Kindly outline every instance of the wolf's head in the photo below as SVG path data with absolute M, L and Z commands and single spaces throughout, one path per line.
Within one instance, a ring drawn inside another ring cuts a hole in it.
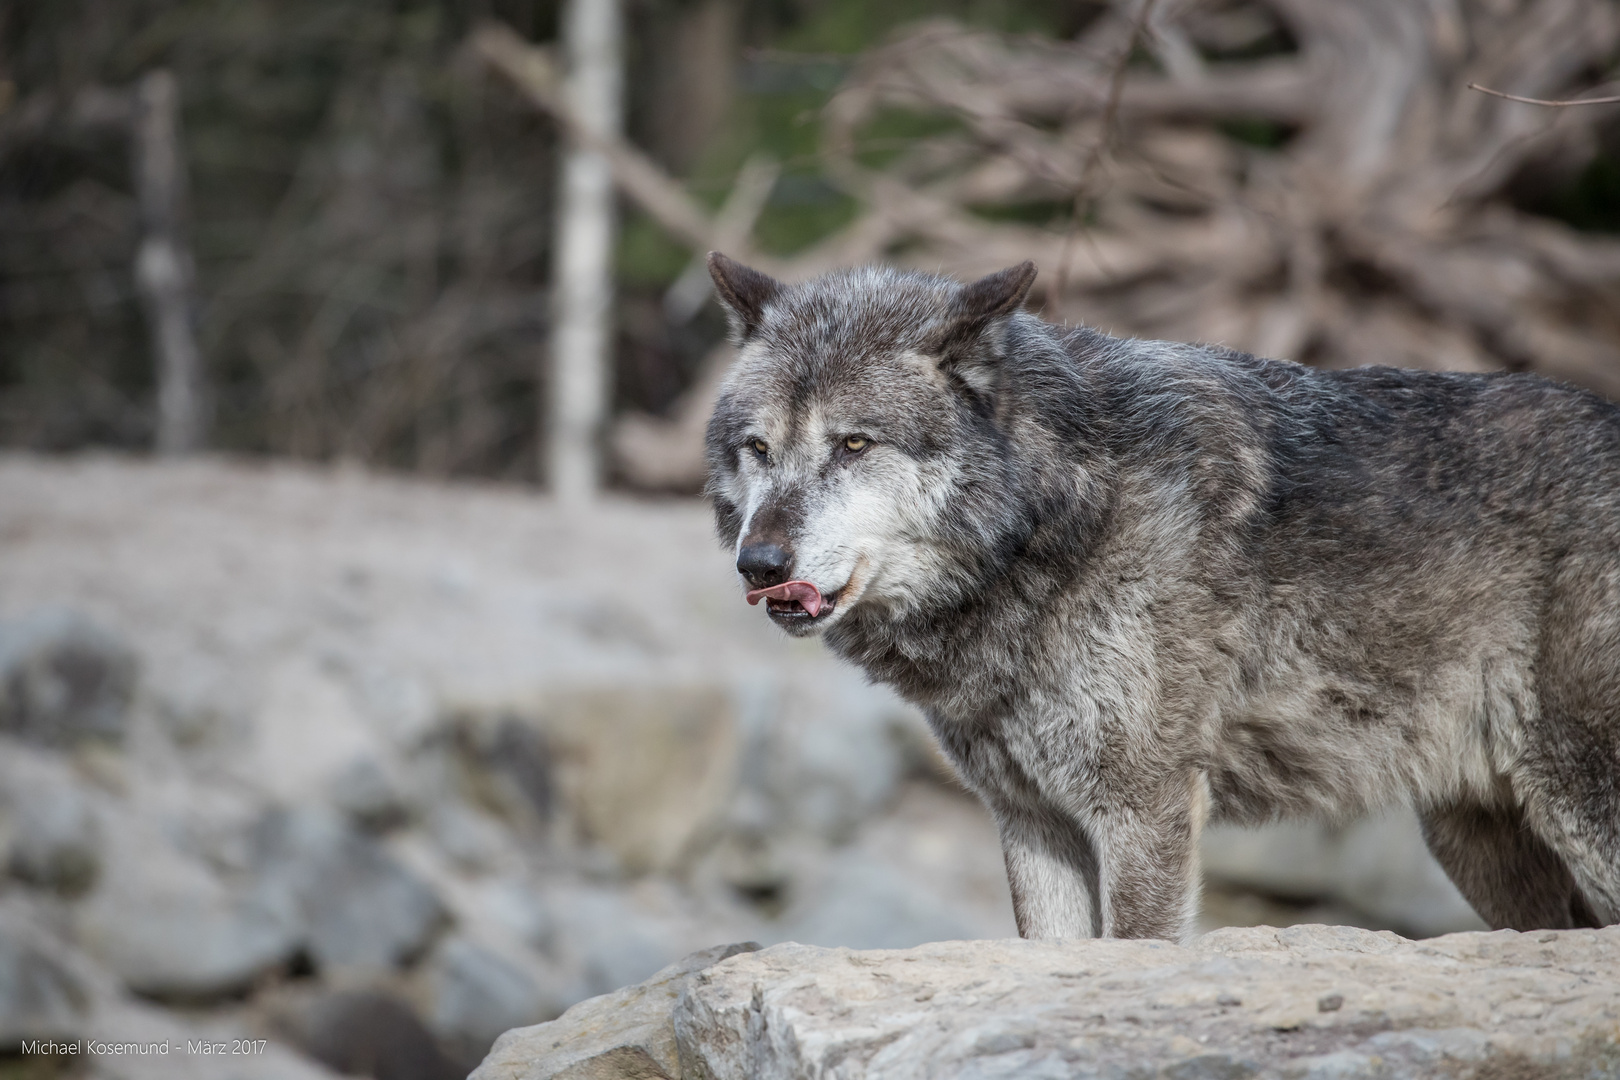
M 1004 400 L 1009 336 L 1041 336 L 1043 324 L 1019 311 L 1037 272 L 1028 262 L 965 285 L 930 275 L 872 268 L 837 272 L 803 284 L 786 285 L 715 253 L 708 262 L 740 352 L 720 394 L 707 434 L 708 484 L 722 541 L 732 548 L 751 604 L 764 598 L 771 618 L 794 635 L 814 634 L 861 611 L 892 616 L 952 603 L 993 563 L 1013 557 L 1031 527 L 1020 504 L 1018 462 L 1008 449 Z

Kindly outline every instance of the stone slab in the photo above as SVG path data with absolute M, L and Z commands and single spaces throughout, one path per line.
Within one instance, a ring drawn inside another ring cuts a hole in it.
M 676 1080 L 681 1074 L 681 1056 L 671 1016 L 686 984 L 699 972 L 726 959 L 758 948 L 752 942 L 715 947 L 695 953 L 669 966 L 642 983 L 581 1002 L 553 1021 L 504 1033 L 469 1080 Z
M 1091 1077 L 1241 1078 L 1534 1077 L 1620 1077 L 1620 926 L 1599 931 L 1463 933 L 1422 942 L 1342 926 L 1220 929 L 1186 946 L 1151 941 L 992 941 L 936 943 L 906 950 L 860 952 L 789 944 L 733 958 L 691 978 L 673 1016 L 685 1077 L 724 1080 L 788 1078 Z

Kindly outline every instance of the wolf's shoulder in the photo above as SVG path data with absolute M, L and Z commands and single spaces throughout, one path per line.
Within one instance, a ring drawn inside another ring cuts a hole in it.
M 1447 372 L 1379 366 L 1328 370 L 1259 356 L 1220 346 L 1118 338 L 1091 331 L 1067 333 L 1063 344 L 1097 413 L 1095 429 L 1116 454 L 1189 473 L 1220 471 L 1220 461 L 1255 461 L 1274 493 L 1340 504 L 1367 498 L 1417 505 L 1441 490 L 1460 500 L 1469 491 L 1481 498 L 1544 499 L 1620 487 L 1620 407 L 1593 393 L 1529 373 Z M 1525 490 L 1527 476 L 1547 490 Z
M 1555 423 L 1620 432 L 1620 406 L 1586 389 L 1527 372 L 1461 372 L 1395 367 L 1375 363 L 1349 368 L 1320 368 L 1288 360 L 1267 358 L 1220 345 L 1117 338 L 1093 331 L 1070 331 L 1064 338 L 1066 352 L 1079 362 L 1097 364 L 1110 371 L 1109 379 L 1129 394 L 1157 396 L 1166 388 L 1195 396 L 1218 388 L 1257 411 L 1286 414 L 1294 420 L 1381 427 L 1456 421 L 1474 424 L 1516 423 Z

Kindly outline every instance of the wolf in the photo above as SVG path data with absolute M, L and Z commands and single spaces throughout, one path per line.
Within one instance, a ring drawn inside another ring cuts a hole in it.
M 923 273 L 854 268 L 790 286 L 715 253 L 708 262 L 738 350 L 707 429 L 708 497 L 749 599 L 791 636 L 813 636 L 923 709 L 942 749 L 997 821 L 1019 930 L 1024 937 L 1188 937 L 1200 895 L 1196 839 L 1207 820 L 1253 825 L 1303 816 L 1336 821 L 1405 800 L 1417 809 L 1429 849 L 1482 918 L 1499 929 L 1601 926 L 1620 920 L 1620 409 L 1591 394 L 1527 374 L 1459 374 L 1375 367 L 1326 371 L 1215 346 L 1120 339 L 1086 327 L 1058 328 L 1021 309 L 1037 273 L 1029 262 L 965 285 Z

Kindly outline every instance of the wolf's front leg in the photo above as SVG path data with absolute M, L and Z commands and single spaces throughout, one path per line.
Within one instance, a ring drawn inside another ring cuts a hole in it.
M 1199 893 L 1199 869 L 1195 847 L 1206 811 L 1206 790 L 1200 775 L 1189 786 L 1173 785 L 1152 794 L 1138 791 L 1133 805 L 1100 805 L 1080 819 L 1056 807 L 992 805 L 999 826 L 1018 929 L 1024 938 L 1083 937 L 1154 938 L 1185 941 L 1195 932 Z
M 1200 887 L 1200 874 L 1196 851 L 1197 834 L 1202 824 L 1201 804 L 1159 806 L 1149 815 L 1136 808 L 1106 811 L 1095 816 L 1090 829 L 1096 838 L 1101 886 L 1101 935 L 1106 937 L 1186 940 L 1195 933 Z
M 1185 941 L 1195 930 L 1199 891 L 1199 870 L 1195 847 L 1205 812 L 1203 782 L 1199 777 L 1189 786 L 1160 791 L 1157 798 L 1144 800 L 1152 814 L 1135 807 L 1099 807 L 1081 819 L 1055 806 L 1008 805 L 993 799 L 1019 932 L 1025 938 L 1087 937 L 1154 938 Z
M 997 806 L 995 810 L 1019 935 L 1024 938 L 1087 938 L 1099 935 L 1102 921 L 1097 860 L 1090 839 L 1074 820 L 1055 809 L 1010 808 Z

